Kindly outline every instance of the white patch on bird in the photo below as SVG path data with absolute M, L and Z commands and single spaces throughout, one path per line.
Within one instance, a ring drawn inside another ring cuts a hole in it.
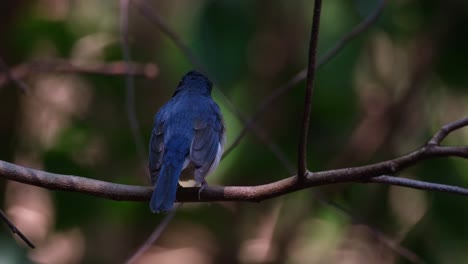
M 205 175 L 208 175 L 212 173 L 218 166 L 224 151 L 223 146 L 221 143 L 218 143 L 218 148 L 215 160 L 213 162 L 207 174 Z
M 189 156 L 185 159 L 182 170 L 185 170 L 191 161 Z

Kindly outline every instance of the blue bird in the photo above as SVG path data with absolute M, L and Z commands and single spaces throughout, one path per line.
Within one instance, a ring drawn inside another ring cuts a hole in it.
M 183 175 L 184 180 L 187 176 L 194 178 L 195 182 L 203 187 L 207 185 L 205 177 L 217 167 L 222 156 L 225 137 L 223 119 L 219 106 L 211 98 L 212 83 L 207 77 L 197 71 L 190 71 L 182 79 L 178 85 L 172 97 L 158 112 L 155 117 L 149 145 L 149 169 L 153 186 L 155 186 L 150 203 L 151 210 L 156 213 L 169 211 L 175 202 L 179 179 Z

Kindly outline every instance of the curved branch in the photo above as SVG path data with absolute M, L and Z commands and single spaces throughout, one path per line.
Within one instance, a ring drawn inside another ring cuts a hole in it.
M 209 186 L 204 188 L 199 199 L 199 188 L 180 188 L 177 193 L 177 201 L 182 202 L 240 201 L 261 201 L 303 189 L 323 185 L 350 182 L 362 182 L 382 175 L 393 174 L 424 160 L 440 157 L 459 157 L 468 159 L 468 146 L 458 147 L 447 147 L 436 145 L 428 144 L 417 150 L 397 158 L 365 166 L 346 168 L 312 173 L 308 172 L 304 182 L 297 184 L 296 175 L 279 181 L 257 186 Z M 0 160 L 0 177 L 53 190 L 74 191 L 114 200 L 139 201 L 148 201 L 152 191 L 151 187 L 135 186 L 119 184 L 81 177 L 51 173 L 27 168 Z M 424 186 L 419 184 L 419 189 L 442 191 L 441 189 L 430 183 Z M 462 123 L 468 125 L 468 117 L 447 125 Z M 444 189 L 443 191 L 457 194 L 461 193 Z M 407 183 L 406 187 L 412 187 Z
M 452 132 L 465 126 L 468 126 L 468 118 L 464 118 L 454 122 L 444 125 L 434 136 L 428 143 L 430 145 L 440 145 L 441 142 Z
M 0 177 L 19 182 L 49 189 L 66 191 L 77 192 L 113 200 L 142 201 L 149 200 L 153 188 L 148 187 L 126 185 L 113 183 L 87 178 L 77 176 L 57 174 L 24 167 L 3 161 L 0 161 Z

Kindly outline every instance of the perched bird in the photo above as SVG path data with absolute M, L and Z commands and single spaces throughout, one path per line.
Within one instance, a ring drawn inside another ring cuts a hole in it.
M 203 187 L 207 184 L 204 178 L 217 167 L 221 158 L 223 151 L 225 129 L 221 112 L 219 107 L 211 97 L 212 83 L 207 77 L 197 71 L 190 71 L 182 79 L 178 85 L 172 97 L 158 112 L 155 117 L 149 145 L 149 169 L 152 183 L 155 187 L 150 202 L 150 208 L 154 213 L 166 212 L 172 208 L 175 201 L 178 182 L 184 169 L 184 178 L 188 176 L 194 178 L 195 182 Z

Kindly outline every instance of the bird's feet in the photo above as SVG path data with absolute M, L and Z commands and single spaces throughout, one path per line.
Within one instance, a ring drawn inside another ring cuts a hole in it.
M 198 194 L 198 200 L 201 200 L 201 192 L 206 188 L 204 187 L 208 186 L 207 182 L 204 180 L 203 180 L 199 189 Z

